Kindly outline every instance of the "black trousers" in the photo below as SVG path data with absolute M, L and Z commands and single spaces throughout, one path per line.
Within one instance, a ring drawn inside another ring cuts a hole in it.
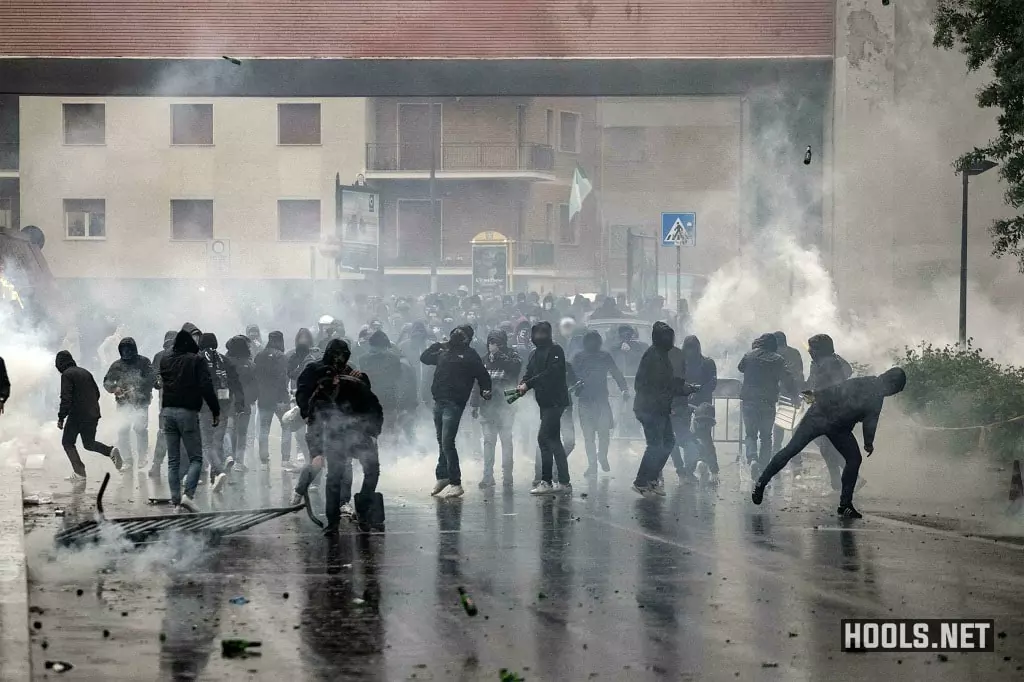
M 637 415 L 644 432 L 646 443 L 645 451 L 634 482 L 637 487 L 645 487 L 658 480 L 659 476 L 675 446 L 675 440 L 670 413 L 666 411 L 662 414 L 653 414 Z
M 350 502 L 353 478 L 352 459 L 359 460 L 363 471 L 362 493 L 371 494 L 376 491 L 380 472 L 378 450 L 375 440 L 359 428 L 353 428 L 342 418 L 330 416 L 324 417 L 319 415 L 314 423 L 321 423 L 320 428 L 316 430 L 322 440 L 321 450 L 327 462 L 327 472 L 325 484 L 325 514 L 329 523 L 338 523 L 341 517 L 341 506 Z
M 610 441 L 610 435 L 614 422 L 610 404 L 607 398 L 590 401 L 578 401 L 579 419 L 588 461 L 588 471 L 596 472 L 599 462 L 603 467 L 608 467 L 608 456 Z
M 558 482 L 564 485 L 570 483 L 566 452 L 562 443 L 561 432 L 561 425 L 562 415 L 566 408 L 562 406 L 540 407 L 540 424 L 538 432 L 538 444 L 541 454 L 541 481 L 552 482 L 553 472 L 553 466 L 557 466 L 558 474 Z
M 87 473 L 76 447 L 76 441 L 81 437 L 83 447 L 88 451 L 93 452 L 109 457 L 111 453 L 111 447 L 96 440 L 96 434 L 98 426 L 98 420 L 79 420 L 69 417 L 65 423 L 62 436 L 62 445 L 75 473 L 83 476 Z
M 760 476 L 759 485 L 765 485 L 812 441 L 823 436 L 828 439 L 845 462 L 841 478 L 840 505 L 850 505 L 858 476 L 862 458 L 858 444 L 852 432 L 852 428 L 830 424 L 826 416 L 819 411 L 812 405 L 796 428 L 788 444 L 772 458 Z

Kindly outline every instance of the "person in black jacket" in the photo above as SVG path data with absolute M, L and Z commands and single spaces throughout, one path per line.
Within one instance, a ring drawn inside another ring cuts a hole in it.
M 788 345 L 787 335 L 782 331 L 775 331 L 774 335 L 778 344 L 777 352 L 785 360 L 788 379 L 786 398 L 796 404 L 799 399 L 799 393 L 804 387 L 804 369 L 802 355 L 798 349 Z M 773 440 L 776 447 L 781 447 L 785 439 L 785 430 L 781 427 L 775 426 L 773 432 Z M 793 464 L 798 467 L 800 463 L 798 458 Z
M 675 439 L 671 421 L 672 404 L 675 397 L 689 395 L 695 391 L 696 387 L 688 385 L 683 378 L 675 375 L 670 355 L 674 347 L 674 330 L 668 324 L 659 321 L 654 324 L 652 331 L 652 346 L 647 349 L 638 366 L 635 381 L 635 391 L 634 412 L 644 431 L 646 448 L 633 485 L 635 491 L 644 496 L 651 494 L 665 495 L 664 490 L 658 483 L 659 477 L 675 446 Z
M 233 367 L 241 385 L 243 398 L 240 411 L 230 417 L 227 430 L 231 445 L 231 454 L 234 458 L 234 466 L 243 470 L 248 439 L 247 434 L 252 420 L 253 406 L 257 400 L 258 390 L 254 363 L 251 350 L 254 346 L 246 335 L 236 335 L 227 341 L 225 358 Z
M 611 469 L 607 458 L 611 431 L 614 426 L 613 416 L 609 400 L 608 381 L 609 375 L 614 379 L 625 399 L 628 399 L 628 386 L 622 372 L 609 352 L 602 349 L 602 338 L 600 332 L 592 330 L 583 335 L 582 350 L 573 357 L 572 364 L 576 378 L 583 382 L 578 395 L 579 420 L 582 431 L 588 460 L 588 467 L 584 476 L 596 476 L 598 464 L 605 473 Z
M 285 353 L 283 332 L 273 330 L 268 336 L 267 344 L 256 357 L 254 364 L 256 383 L 256 398 L 258 410 L 258 450 L 262 471 L 269 471 L 269 433 L 274 417 L 281 426 L 281 420 L 290 407 L 289 376 L 289 364 L 294 358 L 297 365 L 304 357 L 298 354 L 308 355 L 310 348 L 304 344 L 290 354 Z M 292 433 L 282 427 L 281 442 L 281 460 L 283 468 L 292 468 L 290 463 Z M 305 425 L 303 424 L 297 438 L 298 450 L 305 454 L 307 449 L 305 437 Z M 300 330 L 299 341 L 303 341 Z
M 177 332 L 170 330 L 165 333 L 163 347 L 153 358 L 152 363 L 155 387 L 158 391 L 158 398 L 162 397 L 162 385 L 160 375 L 160 367 L 163 357 L 171 352 Z M 166 438 L 158 422 L 156 441 L 153 459 L 148 475 L 152 478 L 158 478 L 167 451 Z
M 77 366 L 70 352 L 64 350 L 56 353 L 55 366 L 61 377 L 60 403 L 57 425 L 59 429 L 63 430 L 62 445 L 72 466 L 73 474 L 67 479 L 77 483 L 85 480 L 86 472 L 85 467 L 76 449 L 76 442 L 80 434 L 84 449 L 109 457 L 119 472 L 123 464 L 118 448 L 106 445 L 96 440 L 96 432 L 101 415 L 99 403 L 100 393 L 92 374 L 87 370 Z
M 5 404 L 10 396 L 10 383 L 5 363 L 2 357 L 0 357 L 0 415 L 3 415 Z
M 389 338 L 383 330 L 377 330 L 371 334 L 368 341 L 369 349 L 360 362 L 359 369 L 369 376 L 375 393 L 378 397 L 384 410 L 386 432 L 391 433 L 396 429 L 399 397 L 399 386 L 402 374 L 401 357 L 393 348 Z
M 475 382 L 479 384 L 481 396 L 486 400 L 491 399 L 492 381 L 478 353 L 471 348 L 473 330 L 469 327 L 461 326 L 453 329 L 446 344 L 434 343 L 421 354 L 420 360 L 423 364 L 435 367 L 431 390 L 434 403 L 434 421 L 439 450 L 438 463 L 436 469 L 436 483 L 430 495 L 445 497 L 460 497 L 464 494 L 456 439 L 461 419 Z
M 379 460 L 376 439 L 380 435 L 384 418 L 383 410 L 365 375 L 349 366 L 351 352 L 347 343 L 340 339 L 332 339 L 327 344 L 322 361 L 311 363 L 302 371 L 297 383 L 296 400 L 302 415 L 310 424 L 310 432 L 322 442 L 316 449 L 328 462 L 326 485 L 326 515 L 329 522 L 324 535 L 337 534 L 342 515 L 352 515 L 350 504 L 352 477 L 351 459 L 355 458 L 360 461 L 363 471 L 362 494 L 367 495 L 374 493 L 379 479 Z M 296 493 L 302 496 L 322 465 L 316 456 L 300 478 Z
M 761 470 L 767 463 L 772 453 L 772 442 L 777 403 L 781 390 L 790 393 L 788 369 L 784 358 L 777 353 L 778 344 L 775 335 L 769 333 L 759 336 L 752 344 L 752 349 L 740 361 L 738 369 L 744 376 L 741 388 L 741 410 L 745 435 L 745 452 L 752 480 L 756 480 Z
M 811 361 L 807 384 L 807 388 L 812 391 L 817 391 L 837 385 L 852 377 L 853 372 L 849 363 L 835 352 L 833 339 L 828 334 L 819 334 L 808 338 L 808 348 Z M 815 441 L 828 469 L 833 490 L 840 491 L 844 461 L 842 456 L 827 437 L 820 437 Z
M 523 379 L 518 388 L 521 395 L 533 389 L 540 412 L 540 424 L 538 432 L 538 442 L 541 458 L 541 471 L 540 480 L 530 494 L 541 495 L 559 492 L 571 493 L 572 489 L 568 469 L 566 452 L 562 442 L 561 427 L 562 415 L 570 404 L 567 381 L 567 365 L 563 349 L 553 342 L 551 323 L 542 321 L 534 325 L 531 331 L 531 340 L 535 348 L 529 358 Z M 558 477 L 558 487 L 552 485 L 553 467 L 557 467 Z
M 697 336 L 691 335 L 684 338 L 682 348 L 685 364 L 684 378 L 686 383 L 700 388 L 687 397 L 685 421 L 689 427 L 687 437 L 684 441 L 684 450 L 688 445 L 693 452 L 686 452 L 685 467 L 685 474 L 696 474 L 701 481 L 714 485 L 718 483 L 719 465 L 713 438 L 713 430 L 715 422 L 714 392 L 717 386 L 717 366 L 713 359 L 702 354 L 702 347 Z
M 479 417 L 483 435 L 483 449 L 484 471 L 479 487 L 485 489 L 495 486 L 494 468 L 497 445 L 500 439 L 502 456 L 503 488 L 510 489 L 513 483 L 513 442 L 514 408 L 502 399 L 503 392 L 516 387 L 522 367 L 522 361 L 517 352 L 509 348 L 507 333 L 499 329 L 490 332 L 487 337 L 487 352 L 482 361 L 492 380 L 492 390 L 498 394 L 498 399 L 482 402 L 475 393 L 472 399 L 473 417 Z
M 217 427 L 220 421 L 220 404 L 211 377 L 209 368 L 203 357 L 199 355 L 199 347 L 190 331 L 184 328 L 176 334 L 170 353 L 162 357 L 159 369 L 162 390 L 160 420 L 167 444 L 168 480 L 172 503 L 186 511 L 195 512 L 199 510 L 193 499 L 202 470 L 203 456 L 199 414 L 204 402 L 212 414 L 212 424 Z M 188 459 L 183 492 L 181 472 L 181 447 L 184 446 Z
M 797 454 L 813 440 L 823 436 L 829 439 L 845 460 L 838 514 L 847 518 L 861 518 L 861 514 L 854 508 L 852 501 L 861 462 L 861 455 L 853 430 L 857 422 L 862 424 L 864 449 L 868 457 L 874 452 L 874 441 L 884 398 L 898 394 L 906 386 L 906 373 L 896 366 L 877 376 L 854 378 L 824 389 L 804 391 L 811 405 L 796 428 L 790 442 L 771 459 L 752 490 L 752 502 L 761 504 L 765 488 L 772 478 Z
M 118 447 L 125 465 L 129 470 L 133 468 L 133 458 L 130 435 L 134 429 L 136 437 L 140 465 L 145 465 L 144 461 L 148 452 L 149 436 L 149 408 L 152 401 L 152 394 L 156 384 L 156 374 L 149 359 L 139 354 L 135 339 L 126 336 L 118 345 L 119 360 L 112 363 L 103 380 L 103 387 L 109 393 L 114 394 L 119 417 L 118 434 Z
M 218 339 L 214 333 L 203 333 L 199 344 L 200 354 L 207 363 L 210 375 L 220 406 L 220 414 L 226 418 L 215 420 L 213 411 L 205 409 L 200 411 L 200 424 L 203 447 L 203 456 L 209 466 L 213 492 L 219 492 L 227 480 L 227 475 L 234 466 L 234 456 L 224 453 L 224 443 L 228 418 L 232 417 L 244 410 L 245 401 L 244 392 L 237 372 L 233 364 L 217 351 Z

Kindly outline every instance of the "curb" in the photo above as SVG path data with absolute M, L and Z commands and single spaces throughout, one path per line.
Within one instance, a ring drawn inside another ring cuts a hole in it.
M 0 680 L 29 680 L 31 670 L 29 633 L 27 578 L 24 539 L 24 526 L 22 496 L 22 465 L 9 463 L 0 464 Z

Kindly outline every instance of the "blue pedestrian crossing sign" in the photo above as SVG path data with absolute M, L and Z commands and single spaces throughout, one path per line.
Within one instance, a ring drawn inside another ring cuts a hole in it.
M 663 246 L 678 246 L 683 247 L 695 245 L 696 231 L 696 212 L 678 212 L 668 213 L 662 213 L 662 226 Z

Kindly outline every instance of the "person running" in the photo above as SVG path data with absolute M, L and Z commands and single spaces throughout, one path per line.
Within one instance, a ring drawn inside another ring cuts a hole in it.
M 906 373 L 896 366 L 877 376 L 854 378 L 834 386 L 817 391 L 806 391 L 802 394 L 812 403 L 797 426 L 789 443 L 772 458 L 754 486 L 751 497 L 754 504 L 761 505 L 766 486 L 777 473 L 812 441 L 821 436 L 827 437 L 836 448 L 845 461 L 842 477 L 842 489 L 837 513 L 844 518 L 863 518 L 853 505 L 853 496 L 861 463 L 861 453 L 852 429 L 861 422 L 865 451 L 869 457 L 874 451 L 874 442 L 879 419 L 885 398 L 901 393 L 906 384 Z
M 131 432 L 135 432 L 140 466 L 144 466 L 149 444 L 149 408 L 152 401 L 152 394 L 156 384 L 156 375 L 150 360 L 139 353 L 135 339 L 127 336 L 120 341 L 118 348 L 120 359 L 111 364 L 103 381 L 103 388 L 115 397 L 119 419 L 118 434 L 118 449 L 122 454 L 124 465 L 133 470 L 133 459 L 131 443 Z
M 61 377 L 60 404 L 58 415 L 57 427 L 63 431 L 62 445 L 72 466 L 72 474 L 67 479 L 74 483 L 84 482 L 86 478 L 86 469 L 76 449 L 76 443 L 80 435 L 84 449 L 109 457 L 118 471 L 122 469 L 123 464 L 119 450 L 96 440 L 96 433 L 101 416 L 99 403 L 100 393 L 92 374 L 84 368 L 78 367 L 69 351 L 63 350 L 56 354 L 55 366 Z

